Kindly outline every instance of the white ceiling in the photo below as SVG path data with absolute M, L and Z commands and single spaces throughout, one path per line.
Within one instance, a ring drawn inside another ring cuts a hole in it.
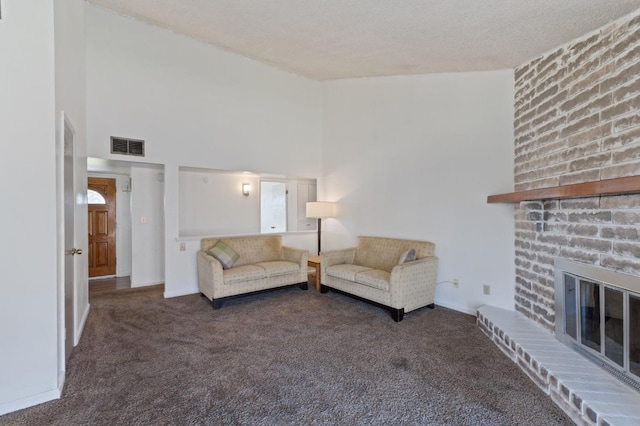
M 457 72 L 512 68 L 640 8 L 640 0 L 133 0 L 87 0 L 92 4 L 157 25 L 293 73 L 319 80 L 444 72 Z

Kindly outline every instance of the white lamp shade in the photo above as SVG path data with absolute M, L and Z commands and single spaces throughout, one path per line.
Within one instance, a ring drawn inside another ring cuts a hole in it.
M 334 204 L 331 202 L 306 202 L 306 217 L 311 218 L 328 218 L 334 216 Z

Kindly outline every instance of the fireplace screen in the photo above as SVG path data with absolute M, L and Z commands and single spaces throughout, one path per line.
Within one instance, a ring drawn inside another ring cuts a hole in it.
M 629 309 L 630 313 L 629 328 L 629 335 L 634 336 L 631 340 L 630 345 L 630 363 L 629 368 L 630 372 L 636 376 L 640 377 L 640 338 L 637 336 L 640 336 L 640 296 L 634 295 L 629 296 Z
M 591 358 L 597 357 L 602 365 L 623 380 L 637 388 L 640 388 L 640 278 L 563 260 L 556 260 L 556 337 L 561 341 L 577 349 Z

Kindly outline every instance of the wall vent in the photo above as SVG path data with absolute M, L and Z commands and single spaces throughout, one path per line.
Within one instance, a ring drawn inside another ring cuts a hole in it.
M 144 147 L 145 141 L 143 140 L 130 139 L 126 138 L 115 137 L 111 136 L 111 153 L 114 154 L 129 155 L 140 156 L 145 157 L 145 151 Z

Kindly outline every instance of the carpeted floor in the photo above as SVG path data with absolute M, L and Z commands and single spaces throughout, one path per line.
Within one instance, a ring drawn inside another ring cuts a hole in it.
M 311 289 L 287 288 L 234 300 L 215 312 L 207 299 L 195 295 L 163 300 L 160 289 L 127 290 L 91 296 L 91 311 L 80 343 L 70 358 L 63 398 L 0 417 L 0 425 L 236 425 L 386 424 L 421 425 L 567 425 L 573 422 L 477 329 L 473 317 L 440 307 L 411 312 L 401 323 L 394 323 L 387 311 L 337 293 L 321 294 Z

